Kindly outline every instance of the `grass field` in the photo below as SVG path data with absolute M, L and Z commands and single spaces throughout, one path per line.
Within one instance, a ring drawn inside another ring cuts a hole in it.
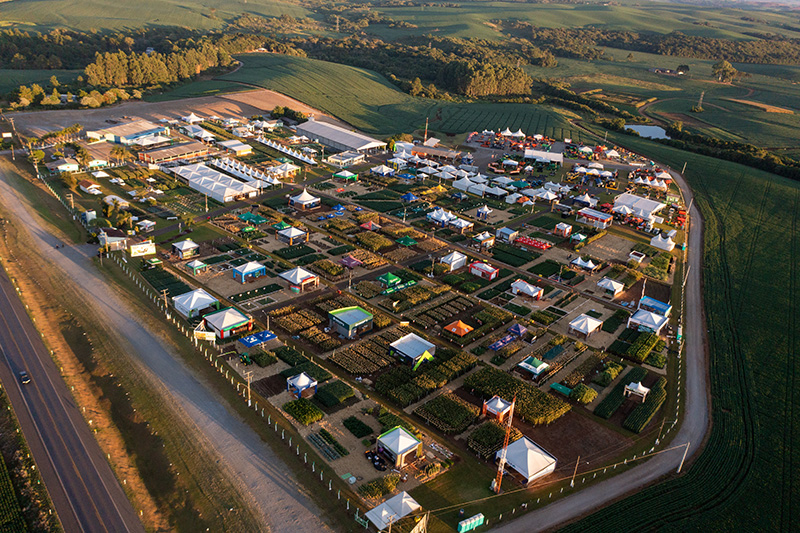
M 74 81 L 81 72 L 76 70 L 22 70 L 0 69 L 0 94 L 6 93 L 18 88 L 21 85 L 29 85 L 35 83 L 45 86 L 49 86 L 49 80 L 54 75 L 57 77 L 60 83 L 70 83 Z
M 197 97 L 209 96 L 250 90 L 251 88 L 238 83 L 218 80 L 203 80 L 190 83 L 179 87 L 166 93 L 149 95 L 144 98 L 147 101 L 156 102 L 174 100 Z
M 764 172 L 666 147 L 644 140 L 610 133 L 608 138 L 677 168 L 688 162 L 686 174 L 705 218 L 704 293 L 709 326 L 710 366 L 713 423 L 710 439 L 704 451 L 683 477 L 652 487 L 599 512 L 570 527 L 566 531 L 614 531 L 625 529 L 735 530 L 789 531 L 800 512 L 800 501 L 798 497 L 800 449 L 794 449 L 794 438 L 800 438 L 797 416 L 800 399 L 797 377 L 798 329 L 800 271 L 797 266 L 800 243 L 798 219 L 800 212 L 800 184 Z

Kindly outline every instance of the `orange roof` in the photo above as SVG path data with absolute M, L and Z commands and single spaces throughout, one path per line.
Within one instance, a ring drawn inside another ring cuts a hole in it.
M 444 329 L 454 334 L 459 336 L 463 336 L 475 329 L 460 320 L 459 320 L 444 327 Z

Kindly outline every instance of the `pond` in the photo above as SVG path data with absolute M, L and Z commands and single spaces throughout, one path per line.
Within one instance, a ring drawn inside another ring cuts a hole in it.
M 625 129 L 636 131 L 640 136 L 648 138 L 659 139 L 670 139 L 664 128 L 658 126 L 638 125 L 627 125 Z

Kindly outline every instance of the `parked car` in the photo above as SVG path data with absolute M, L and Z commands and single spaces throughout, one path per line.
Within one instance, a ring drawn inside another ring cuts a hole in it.
M 26 371 L 20 371 L 19 374 L 19 378 L 21 383 L 23 384 L 27 384 L 31 382 L 31 378 L 30 377 Z

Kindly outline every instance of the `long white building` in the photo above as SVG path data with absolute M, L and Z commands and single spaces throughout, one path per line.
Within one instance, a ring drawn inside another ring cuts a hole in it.
M 387 144 L 366 135 L 331 124 L 317 121 L 312 118 L 308 121 L 297 126 L 297 135 L 303 135 L 324 145 L 339 151 L 353 151 L 361 153 L 385 149 Z
M 201 163 L 172 168 L 171 171 L 177 176 L 188 182 L 191 188 L 220 202 L 225 203 L 245 198 L 255 197 L 258 193 L 258 189 L 232 177 L 212 169 Z

